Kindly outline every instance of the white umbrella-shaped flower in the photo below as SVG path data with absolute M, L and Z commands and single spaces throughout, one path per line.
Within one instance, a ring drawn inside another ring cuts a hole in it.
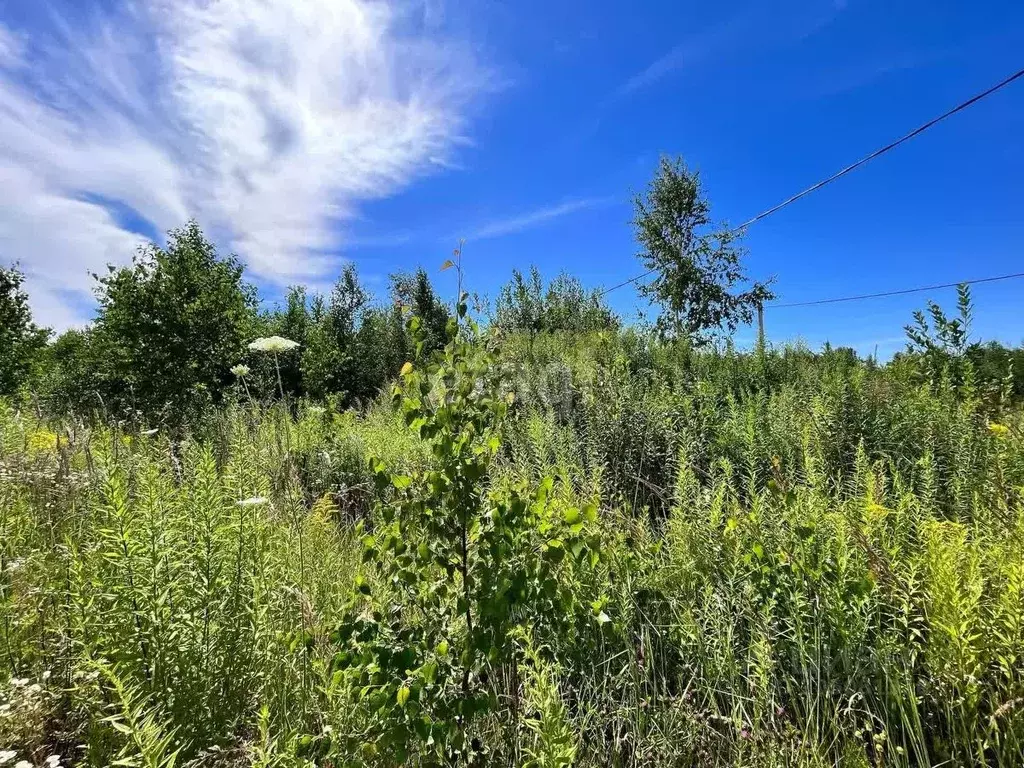
M 259 338 L 249 344 L 249 349 L 253 351 L 262 352 L 268 352 L 276 354 L 288 352 L 293 350 L 300 346 L 298 342 L 279 336 L 270 336 L 272 337 Z
M 249 344 L 249 350 L 256 352 L 261 352 L 270 353 L 274 355 L 276 373 L 279 385 L 279 389 L 282 399 L 284 399 L 283 385 L 281 379 L 278 355 L 284 353 L 292 351 L 300 346 L 298 342 L 279 336 L 271 336 L 257 339 Z
M 230 372 L 241 382 L 247 397 L 252 404 L 252 397 L 248 387 L 246 378 L 250 373 L 250 369 L 247 365 L 241 364 L 237 364 L 230 368 Z
M 268 503 L 269 501 L 266 497 L 258 496 L 249 498 L 236 502 L 236 506 L 244 508 L 249 507 L 261 506 Z

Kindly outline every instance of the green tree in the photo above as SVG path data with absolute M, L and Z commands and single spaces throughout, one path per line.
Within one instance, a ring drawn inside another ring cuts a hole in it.
M 618 320 L 612 310 L 604 304 L 600 292 L 586 290 L 577 278 L 563 271 L 549 285 L 545 295 L 542 320 L 543 329 L 550 331 L 569 331 L 583 333 L 604 330 L 618 327 Z
M 38 327 L 33 323 L 27 295 L 22 288 L 25 275 L 14 266 L 7 268 L 0 267 L 0 396 L 14 394 L 29 378 L 49 335 L 49 331 Z
M 361 392 L 357 337 L 364 313 L 369 309 L 370 296 L 361 285 L 354 265 L 348 263 L 343 270 L 326 301 L 317 297 L 314 301 L 301 362 L 303 383 L 307 393 L 315 397 L 325 397 L 330 394 L 340 394 L 344 402 L 350 402 Z
M 355 394 L 358 401 L 365 402 L 375 397 L 395 379 L 401 367 L 412 355 L 413 342 L 406 331 L 402 306 L 393 304 L 370 307 L 364 311 L 355 341 L 355 356 L 358 361 L 358 385 Z
M 304 394 L 317 399 L 324 399 L 333 392 L 337 370 L 341 362 L 341 352 L 338 348 L 331 325 L 328 320 L 327 303 L 321 295 L 315 295 L 312 300 L 310 308 L 310 323 L 300 357 L 301 377 Z
M 513 269 L 511 281 L 500 290 L 495 306 L 495 326 L 505 331 L 517 331 L 535 334 L 542 330 L 544 310 L 543 284 L 539 271 L 535 265 L 531 265 L 529 278 L 525 277 L 518 269 Z
M 272 335 L 278 335 L 297 342 L 300 350 L 305 350 L 308 345 L 311 330 L 314 320 L 311 314 L 310 303 L 304 286 L 292 286 L 287 292 L 284 311 L 276 314 L 274 318 Z M 283 388 L 286 394 L 296 397 L 305 394 L 301 363 L 301 354 L 291 354 L 280 358 L 280 369 Z
M 409 308 L 412 314 L 421 319 L 421 339 L 423 343 L 422 354 L 428 355 L 432 352 L 443 348 L 447 342 L 447 326 L 451 315 L 447 306 L 436 294 L 425 270 L 419 267 L 415 273 L 396 274 L 391 276 L 391 291 L 395 303 Z
M 495 310 L 495 326 L 503 330 L 532 333 L 565 331 L 574 332 L 589 332 L 618 327 L 618 320 L 613 312 L 604 304 L 600 292 L 586 290 L 577 278 L 564 272 L 560 274 L 545 287 L 537 266 L 531 266 L 528 279 L 518 270 L 513 270 L 512 280 L 500 290 Z
M 748 290 L 738 291 L 737 286 L 748 281 L 741 264 L 742 251 L 737 233 L 712 221 L 710 204 L 704 193 L 698 173 L 687 168 L 683 160 L 663 157 L 657 173 L 644 194 L 634 198 L 636 236 L 643 249 L 639 256 L 645 267 L 658 274 L 655 279 L 640 288 L 641 293 L 659 303 L 663 310 L 657 321 L 657 328 L 663 335 L 689 338 L 697 344 L 709 342 L 709 334 L 721 330 L 734 331 L 738 325 L 751 322 L 758 305 L 774 297 L 767 284 L 754 282 Z
M 232 380 L 230 369 L 242 356 L 255 324 L 255 291 L 243 281 L 243 268 L 234 257 L 218 258 L 215 248 L 194 221 L 169 233 L 167 248 L 150 245 L 140 249 L 130 266 L 117 269 L 110 267 L 108 276 L 97 277 L 99 308 L 93 339 L 107 405 L 120 412 L 135 409 L 149 419 L 181 424 L 198 415 L 207 405 L 218 400 Z
M 436 295 L 425 271 L 420 269 L 413 273 L 391 275 L 391 304 L 374 306 L 371 295 L 361 286 L 355 266 L 346 266 L 326 301 L 315 296 L 309 309 L 308 334 L 302 358 L 303 381 L 308 395 L 321 398 L 337 394 L 344 405 L 373 399 L 396 376 L 401 365 L 410 358 L 413 344 L 404 327 L 403 306 L 422 319 L 421 336 L 421 353 L 425 355 L 444 347 L 450 314 L 443 301 Z
M 63 414 L 98 410 L 102 405 L 98 375 L 102 362 L 96 359 L 92 329 L 69 329 L 60 335 L 43 350 L 40 366 L 40 389 L 50 411 Z

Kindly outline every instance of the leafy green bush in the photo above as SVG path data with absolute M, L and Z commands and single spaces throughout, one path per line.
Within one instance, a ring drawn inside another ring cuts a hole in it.
M 619 327 L 619 320 L 603 301 L 599 292 L 585 290 L 579 280 L 566 273 L 559 274 L 545 289 L 539 272 L 534 265 L 527 280 L 519 270 L 513 270 L 512 280 L 501 289 L 495 308 L 494 326 L 506 332 L 524 332 L 532 335 L 544 332 L 563 332 L 586 333 Z
M 198 421 L 217 402 L 232 380 L 230 369 L 241 357 L 246 344 L 252 337 L 255 292 L 242 281 L 242 266 L 233 258 L 221 259 L 194 221 L 183 228 L 169 233 L 167 249 L 152 245 L 139 251 L 132 265 L 97 277 L 99 308 L 95 322 L 89 333 L 79 339 L 78 352 L 86 352 L 91 391 L 101 402 L 102 408 L 115 418 L 142 419 L 150 423 L 166 423 L 179 428 Z
M 15 267 L 6 268 L 0 265 L 0 396 L 13 396 L 29 379 L 46 343 L 49 331 L 39 328 L 33 323 L 28 303 L 28 298 L 22 287 L 25 276 Z

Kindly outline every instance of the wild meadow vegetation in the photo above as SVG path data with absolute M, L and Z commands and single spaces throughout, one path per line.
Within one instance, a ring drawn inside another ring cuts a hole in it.
M 952 315 L 933 304 L 908 327 L 908 349 L 884 365 L 845 349 L 703 343 L 697 331 L 725 324 L 738 304 L 706 302 L 715 319 L 689 327 L 692 290 L 654 327 L 625 324 L 574 279 L 516 275 L 489 313 L 473 310 L 461 284 L 454 308 L 437 298 L 425 273 L 394 277 L 391 301 L 374 305 L 350 269 L 328 298 L 292 292 L 281 309 L 260 313 L 235 263 L 219 259 L 195 226 L 99 281 L 99 313 L 91 327 L 50 340 L 30 323 L 16 271 L 4 272 L 8 287 L 0 362 L 6 397 L 0 401 L 0 766 L 344 766 L 447 765 L 584 766 L 1019 766 L 1024 752 L 1024 375 L 1022 352 L 970 339 L 971 299 L 965 288 Z

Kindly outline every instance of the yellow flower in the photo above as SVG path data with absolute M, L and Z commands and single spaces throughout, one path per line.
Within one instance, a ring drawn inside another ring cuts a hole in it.
M 1008 435 L 1010 430 L 1006 425 L 995 423 L 989 423 L 988 428 L 991 433 L 997 437 L 1004 437 Z
M 43 453 L 55 451 L 57 446 L 58 439 L 55 433 L 44 430 L 37 430 L 30 435 L 28 439 L 28 450 L 32 453 Z

